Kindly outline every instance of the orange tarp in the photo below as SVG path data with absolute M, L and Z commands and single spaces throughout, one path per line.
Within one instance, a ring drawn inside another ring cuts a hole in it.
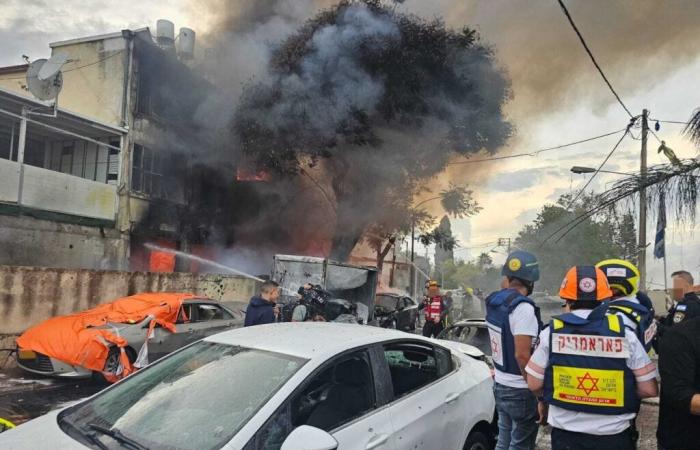
M 118 323 L 135 323 L 143 321 L 149 315 L 153 316 L 150 327 L 151 331 L 156 324 L 173 331 L 179 310 L 184 300 L 196 297 L 193 293 L 142 293 L 110 302 L 85 311 L 65 316 L 58 316 L 47 320 L 25 331 L 17 340 L 17 344 L 20 349 L 38 352 L 70 364 L 84 367 L 96 371 L 103 372 L 111 343 L 121 348 L 121 360 L 124 372 L 117 374 L 103 373 L 108 380 L 114 381 L 132 372 L 133 368 L 124 351 L 127 342 L 117 334 L 115 330 L 90 328 L 104 325 L 109 322 Z

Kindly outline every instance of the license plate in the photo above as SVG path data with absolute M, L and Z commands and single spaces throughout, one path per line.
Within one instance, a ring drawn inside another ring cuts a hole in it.
M 37 355 L 34 351 L 28 350 L 19 350 L 18 355 L 19 359 L 36 359 Z

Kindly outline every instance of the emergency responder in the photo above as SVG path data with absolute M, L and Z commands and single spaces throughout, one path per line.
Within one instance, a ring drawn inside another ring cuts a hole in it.
M 665 326 L 669 327 L 691 318 L 700 317 L 700 299 L 693 289 L 694 280 L 691 274 L 686 271 L 677 271 L 672 274 L 673 286 L 673 298 L 678 302 L 670 311 L 663 323 Z
M 607 314 L 619 314 L 627 328 L 634 332 L 636 336 L 646 351 L 650 352 L 656 336 L 657 326 L 653 310 L 644 305 L 640 299 L 639 285 L 640 273 L 637 267 L 629 261 L 617 259 L 611 259 L 600 262 L 596 265 L 606 276 L 613 295 L 611 300 L 601 307 L 607 308 Z M 631 423 L 631 431 L 636 447 L 639 437 L 639 433 L 634 419 Z M 640 298 L 645 300 L 649 297 L 644 296 Z M 639 409 L 635 412 L 639 413 Z
M 535 394 L 541 395 L 549 407 L 548 422 L 552 427 L 551 441 L 553 450 L 631 450 L 635 448 L 634 436 L 630 424 L 636 415 L 641 399 L 658 395 L 655 367 L 634 333 L 625 326 L 622 318 L 614 314 L 606 314 L 605 308 L 597 308 L 601 302 L 610 299 L 613 295 L 604 272 L 593 266 L 578 266 L 569 270 L 560 288 L 560 297 L 565 300 L 568 313 L 554 317 L 541 333 L 538 347 L 527 365 L 528 385 Z M 541 416 L 547 415 L 543 410 Z
M 613 313 L 621 316 L 627 328 L 633 331 L 648 353 L 651 349 L 657 328 L 653 313 L 647 306 L 642 304 L 638 297 L 640 293 L 639 288 L 640 273 L 637 267 L 629 261 L 618 259 L 609 259 L 598 263 L 596 267 L 602 270 L 606 277 L 613 294 L 612 300 L 606 304 L 609 313 Z
M 532 253 L 517 251 L 509 255 L 502 269 L 502 289 L 489 295 L 485 301 L 487 309 L 486 319 L 489 331 L 493 362 L 495 367 L 494 388 L 499 429 L 497 450 L 518 449 L 534 449 L 537 432 L 537 401 L 534 395 L 529 391 L 524 370 L 533 350 L 535 342 L 541 328 L 540 312 L 533 300 L 528 297 L 534 291 L 534 283 L 539 280 L 539 266 L 536 258 Z
M 659 450 L 700 450 L 700 318 L 687 319 L 669 329 L 661 342 L 661 350 L 659 360 L 659 370 L 663 386 L 661 390 L 659 409 L 658 427 L 657 434 Z
M 425 323 L 423 326 L 423 336 L 428 337 L 435 337 L 443 330 L 443 313 L 446 309 L 444 303 L 442 295 L 440 293 L 440 286 L 436 281 L 430 280 L 427 283 L 427 291 L 425 299 L 423 303 L 419 308 L 424 309 Z

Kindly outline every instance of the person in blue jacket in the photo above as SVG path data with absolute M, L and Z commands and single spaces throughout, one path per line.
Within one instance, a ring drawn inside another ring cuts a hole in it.
M 246 314 L 244 324 L 245 327 L 249 326 L 274 323 L 279 313 L 279 309 L 275 306 L 280 294 L 280 289 L 278 283 L 271 281 L 266 281 L 262 283 L 259 295 L 252 297 L 246 310 Z
M 535 346 L 541 327 L 539 307 L 528 296 L 532 294 L 535 282 L 539 280 L 540 275 L 537 259 L 533 254 L 523 251 L 516 251 L 509 255 L 502 270 L 503 279 L 500 291 L 492 293 L 486 300 L 487 313 L 486 318 L 490 336 L 493 363 L 495 367 L 494 388 L 499 430 L 496 450 L 534 450 L 538 427 L 538 406 L 537 399 L 528 388 L 524 370 Z

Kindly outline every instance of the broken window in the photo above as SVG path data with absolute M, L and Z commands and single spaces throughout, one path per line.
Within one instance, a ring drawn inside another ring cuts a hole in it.
M 437 380 L 440 376 L 435 352 L 431 347 L 417 344 L 396 344 L 385 346 L 384 352 L 386 360 L 389 366 L 395 398 L 400 398 Z
M 307 425 L 319 428 L 329 432 L 371 412 L 376 405 L 373 379 L 368 356 L 366 351 L 358 351 L 338 359 L 309 379 L 303 389 L 282 405 L 268 420 L 244 448 L 244 450 L 279 450 L 283 442 L 293 429 L 302 425 Z

